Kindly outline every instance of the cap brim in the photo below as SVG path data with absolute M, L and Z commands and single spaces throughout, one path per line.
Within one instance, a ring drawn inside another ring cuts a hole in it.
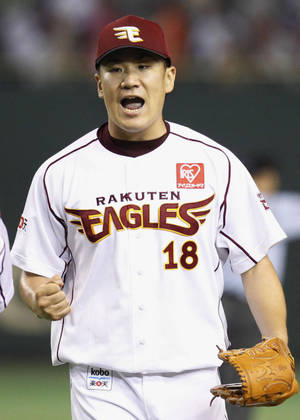
M 99 66 L 101 61 L 109 55 L 114 52 L 118 50 L 124 49 L 126 48 L 143 50 L 149 52 L 162 58 L 167 61 L 168 66 L 172 65 L 171 64 L 171 60 L 170 57 L 167 56 L 159 53 L 150 49 L 142 47 L 127 45 L 125 46 L 120 46 L 112 49 L 108 51 L 98 58 L 96 60 L 95 64 L 96 70 Z

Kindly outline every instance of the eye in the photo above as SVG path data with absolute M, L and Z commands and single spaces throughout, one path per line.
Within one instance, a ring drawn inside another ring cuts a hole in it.
M 148 64 L 139 64 L 139 67 L 138 65 L 139 70 L 145 70 L 149 68 L 151 66 Z
M 109 70 L 109 72 L 113 73 L 117 73 L 122 71 L 121 67 L 113 66 L 115 67 L 111 67 Z

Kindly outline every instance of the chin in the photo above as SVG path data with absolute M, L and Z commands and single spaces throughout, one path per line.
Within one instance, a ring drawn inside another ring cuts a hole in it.
M 137 133 L 145 131 L 148 127 L 148 125 L 144 125 L 135 123 L 132 120 L 132 123 L 122 124 L 119 125 L 119 128 L 123 131 L 130 133 Z
M 147 138 L 155 138 L 160 136 L 156 136 L 157 132 L 157 128 L 156 119 L 152 120 L 148 118 L 147 119 L 139 117 L 141 118 L 123 119 L 115 120 L 114 123 L 116 133 L 119 133 L 119 138 L 122 136 L 128 137 L 131 135 L 135 136 L 136 140 L 139 134 L 145 136 L 146 134 Z M 118 137 L 116 134 L 115 136 L 117 139 Z

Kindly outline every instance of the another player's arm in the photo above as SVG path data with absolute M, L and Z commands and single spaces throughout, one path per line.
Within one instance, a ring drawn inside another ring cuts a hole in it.
M 56 275 L 51 278 L 40 276 L 29 272 L 25 272 L 20 281 L 20 293 L 23 300 L 38 317 L 53 320 L 59 320 L 66 316 L 71 310 L 70 306 L 65 294 L 61 289 L 63 285 L 63 282 L 60 276 Z
M 280 337 L 286 344 L 288 341 L 288 336 L 286 324 L 286 316 L 287 314 L 285 296 L 280 281 L 272 264 L 268 257 L 266 256 L 253 267 L 242 275 L 245 293 L 249 306 L 263 337 Z

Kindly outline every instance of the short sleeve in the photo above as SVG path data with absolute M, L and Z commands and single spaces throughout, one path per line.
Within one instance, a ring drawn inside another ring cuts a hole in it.
M 295 240 L 299 239 L 300 235 L 300 193 L 296 192 L 285 191 L 281 191 L 274 194 L 267 198 L 270 205 L 275 216 L 287 234 L 289 240 Z
M 233 272 L 240 274 L 248 270 L 265 256 L 273 245 L 287 237 L 275 218 L 268 204 L 258 189 L 255 183 L 247 170 L 244 166 L 232 153 L 228 152 L 229 172 L 229 177 L 219 222 L 219 227 L 216 242 L 217 249 L 227 249 L 229 259 Z
M 13 296 L 14 292 L 14 288 L 12 272 L 12 266 L 10 254 L 10 250 L 9 241 L 6 228 L 1 218 L 0 219 L 0 312 L 2 312 L 7 306 Z
M 12 249 L 12 256 L 13 264 L 19 267 L 23 270 L 47 277 L 51 277 L 56 274 L 62 275 L 65 269 L 68 259 L 66 237 L 66 229 L 64 221 L 53 211 L 46 183 L 46 176 L 47 168 L 45 164 L 36 173 L 31 184 L 23 213 L 20 220 L 15 240 Z M 59 189 L 56 197 L 60 196 Z M 51 200 L 56 199 L 52 197 Z

